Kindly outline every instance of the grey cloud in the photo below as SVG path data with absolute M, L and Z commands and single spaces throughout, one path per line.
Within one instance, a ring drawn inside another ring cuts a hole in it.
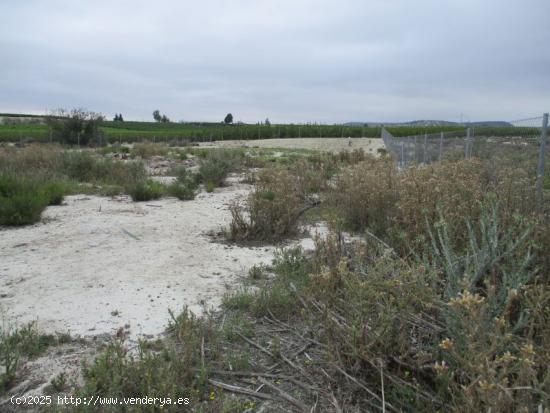
M 161 1 L 36 1 L 5 1 L 0 4 L 0 111 L 42 111 L 47 108 L 84 106 L 108 114 L 123 112 L 126 118 L 149 119 L 153 109 L 160 108 L 173 119 L 218 121 L 228 110 L 244 121 L 255 122 L 268 116 L 275 122 L 374 120 L 384 121 L 435 118 L 455 120 L 464 112 L 470 120 L 511 119 L 550 110 L 550 3 L 546 0 L 513 1 L 435 0 L 368 0 L 317 1 L 309 0 Z

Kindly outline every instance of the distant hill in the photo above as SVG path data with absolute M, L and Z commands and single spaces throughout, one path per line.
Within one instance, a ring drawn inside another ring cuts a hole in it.
M 455 122 L 440 120 L 413 120 L 415 121 L 403 122 L 348 122 L 344 123 L 345 126 L 354 127 L 359 127 L 363 126 L 374 127 L 386 126 L 391 127 L 423 127 L 446 126 L 483 127 L 513 127 L 511 123 L 503 121 L 490 121 L 468 122 Z

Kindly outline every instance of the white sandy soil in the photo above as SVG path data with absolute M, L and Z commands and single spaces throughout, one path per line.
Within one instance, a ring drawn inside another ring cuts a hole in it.
M 81 195 L 67 197 L 63 206 L 51 206 L 43 213 L 43 222 L 29 227 L 0 229 L 0 310 L 4 319 L 19 324 L 36 320 L 40 330 L 51 332 L 68 332 L 72 335 L 91 336 L 115 332 L 125 325 L 131 339 L 142 337 L 151 338 L 163 332 L 169 319 L 168 308 L 177 314 L 186 304 L 193 312 L 200 313 L 204 306 L 217 306 L 228 288 L 236 286 L 238 277 L 244 275 L 253 264 L 271 263 L 274 247 L 236 247 L 213 242 L 206 233 L 229 223 L 230 217 L 227 207 L 231 200 L 246 196 L 251 186 L 237 183 L 234 178 L 231 186 L 217 189 L 214 193 L 200 193 L 194 201 L 182 201 L 172 198 L 134 204 L 128 197 L 111 198 Z
M 351 146 L 348 145 L 348 138 L 290 138 L 288 139 L 271 139 L 249 140 L 233 140 L 209 142 L 199 144 L 200 146 L 209 147 L 218 147 L 231 148 L 246 147 L 296 149 L 303 149 L 318 150 L 332 152 L 338 152 L 342 150 L 350 150 L 362 148 L 365 152 L 377 156 L 379 148 L 386 148 L 381 138 L 351 138 Z

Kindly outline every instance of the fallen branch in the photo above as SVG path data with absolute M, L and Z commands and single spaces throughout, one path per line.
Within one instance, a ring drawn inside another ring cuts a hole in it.
M 236 393 L 243 394 L 261 399 L 270 400 L 275 400 L 275 398 L 270 395 L 266 393 L 258 392 L 245 388 L 220 382 L 208 378 L 208 382 L 213 385 L 221 388 L 228 391 Z
M 259 377 L 259 381 L 266 386 L 274 390 L 285 400 L 297 407 L 304 412 L 309 412 L 310 408 L 302 402 L 296 399 L 286 392 L 263 378 Z
M 299 211 L 298 212 L 296 216 L 296 219 L 300 218 L 303 214 L 309 210 L 318 206 L 321 204 L 321 201 L 314 201 L 314 202 L 306 206 Z
M 302 388 L 307 391 L 316 392 L 320 390 L 317 387 L 311 386 L 302 382 L 291 376 L 267 373 L 258 372 L 236 371 L 215 370 L 210 372 L 213 375 L 223 375 L 239 377 L 264 377 L 274 379 L 278 379 L 290 382 Z M 200 371 L 197 368 L 196 371 Z
M 332 364 L 333 367 L 347 378 L 353 382 L 367 392 L 371 396 L 375 399 L 382 404 L 384 404 L 384 401 L 375 393 L 367 387 L 364 384 L 354 377 L 350 375 L 337 365 L 336 364 Z M 399 411 L 390 404 L 385 402 L 385 406 L 388 406 L 393 411 L 397 412 Z M 374 407 L 380 410 L 384 410 L 384 408 L 374 404 L 370 403 Z
M 242 334 L 238 332 L 235 332 L 237 335 L 250 344 L 257 348 L 264 353 L 272 357 L 273 358 L 275 358 L 274 354 L 272 353 L 268 350 L 263 347 L 252 340 L 251 340 Z

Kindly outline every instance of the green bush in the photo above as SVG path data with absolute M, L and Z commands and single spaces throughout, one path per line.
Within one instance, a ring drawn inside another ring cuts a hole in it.
M 235 151 L 212 150 L 207 153 L 204 152 L 206 157 L 201 163 L 199 170 L 199 175 L 202 182 L 206 185 L 217 187 L 223 185 L 227 175 L 241 164 L 243 157 L 243 153 Z
M 55 200 L 53 195 L 51 196 L 46 192 L 40 182 L 27 178 L 4 174 L 0 174 L 0 225 L 17 226 L 32 224 L 40 220 L 42 212 L 51 202 Z
M 176 181 L 171 184 L 166 188 L 169 194 L 176 197 L 181 200 L 191 200 L 195 198 L 197 187 L 198 187 L 196 175 L 189 172 L 185 167 L 182 166 L 172 167 L 168 174 L 176 177 Z
M 61 205 L 64 196 L 67 191 L 67 187 L 65 183 L 61 181 L 50 181 L 43 185 L 42 189 L 48 198 L 48 205 Z
M 196 192 L 196 185 L 193 181 L 189 181 L 186 183 L 174 182 L 167 187 L 167 192 L 172 196 L 176 197 L 181 200 L 191 200 L 195 198 Z
M 67 190 L 65 183 L 61 181 L 44 181 L 39 178 L 33 178 L 4 173 L 0 175 L 0 225 L 18 226 L 31 224 L 40 221 L 42 211 L 49 205 L 60 205 Z
M 154 199 L 158 199 L 164 195 L 165 191 L 165 186 L 160 183 L 150 180 L 145 181 L 141 181 L 130 187 L 128 190 L 129 195 L 131 196 L 133 201 L 137 202 L 144 201 L 148 201 Z

